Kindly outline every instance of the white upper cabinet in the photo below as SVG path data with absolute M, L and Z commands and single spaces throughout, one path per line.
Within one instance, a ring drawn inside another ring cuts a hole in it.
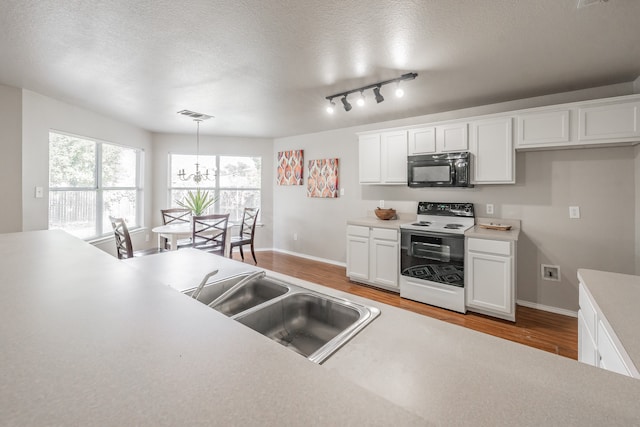
M 462 122 L 414 129 L 410 129 L 408 137 L 409 142 L 408 155 L 432 154 L 436 153 L 466 151 L 468 150 L 468 141 L 467 122 Z
M 361 184 L 407 184 L 407 130 L 393 131 L 370 134 L 364 134 L 359 136 L 359 179 Z
M 410 129 L 408 135 L 408 155 L 431 154 L 436 153 L 436 127 L 425 127 L 427 128 L 414 129 Z
M 579 108 L 579 133 L 578 137 L 580 141 L 607 140 L 638 140 L 640 136 L 640 101 L 632 101 L 630 102 L 621 102 L 604 105 L 600 105 L 586 106 Z
M 468 141 L 467 122 L 455 123 L 436 127 L 436 139 L 439 152 L 449 152 L 468 151 Z
M 554 111 L 543 111 L 520 114 L 517 118 L 517 133 L 516 148 L 535 147 L 545 146 L 551 144 L 567 144 L 570 140 L 570 120 L 572 111 L 569 109 Z
M 359 138 L 359 177 L 360 183 L 380 183 L 381 179 L 381 143 L 380 134 L 371 134 L 369 135 L 361 135 Z
M 388 184 L 407 184 L 407 131 L 396 131 L 394 132 L 386 132 L 381 134 L 381 182 Z
M 472 157 L 473 180 L 474 184 L 492 184 L 515 183 L 515 171 L 514 162 L 515 154 L 513 143 L 512 117 L 499 117 L 489 119 L 474 121 L 469 124 L 470 132 L 470 150 Z

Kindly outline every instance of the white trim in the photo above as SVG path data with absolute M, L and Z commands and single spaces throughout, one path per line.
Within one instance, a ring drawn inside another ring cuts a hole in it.
M 269 250 L 290 255 L 308 259 L 316 261 L 334 265 L 346 268 L 346 263 L 343 263 L 336 261 L 299 253 L 282 249 L 272 248 L 274 249 L 262 249 L 265 250 Z
M 521 300 L 517 300 L 517 304 L 522 306 L 536 309 L 563 315 L 577 318 L 578 315 L 576 311 L 573 311 L 561 308 L 530 302 Z

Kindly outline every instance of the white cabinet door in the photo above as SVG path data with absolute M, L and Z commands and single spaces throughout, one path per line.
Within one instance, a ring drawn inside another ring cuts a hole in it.
M 436 152 L 436 127 L 426 127 L 428 128 L 413 129 L 409 130 L 408 137 L 408 155 L 432 154 Z
M 371 134 L 369 135 L 361 135 L 359 138 L 359 181 L 362 183 L 381 183 L 381 142 L 379 134 Z
M 534 147 L 543 145 L 546 146 L 556 144 L 567 145 L 570 140 L 570 109 L 565 110 L 533 112 L 518 116 L 516 148 L 523 148 Z
M 371 282 L 389 287 L 398 287 L 398 277 L 399 271 L 398 267 L 399 247 L 398 241 L 381 240 L 373 238 L 370 243 L 370 278 Z
M 370 253 L 369 248 L 369 238 L 357 236 L 353 236 L 347 235 L 347 276 L 354 279 L 358 279 L 368 281 L 369 277 L 369 257 Z
M 583 141 L 627 139 L 634 139 L 640 136 L 640 102 L 626 102 L 607 105 L 585 107 L 579 108 L 579 140 Z
M 600 356 L 599 365 L 601 368 L 621 374 L 631 376 L 631 374 L 624 361 L 622 356 L 616 347 L 610 333 L 601 321 L 599 321 L 597 331 L 597 348 Z
M 407 184 L 407 131 L 383 132 L 380 137 L 381 143 L 381 182 L 389 184 Z
M 472 163 L 474 183 L 479 184 L 515 183 L 514 159 L 515 153 L 513 145 L 512 122 L 512 117 L 504 117 L 470 122 L 471 135 L 470 139 L 471 145 L 470 150 L 473 155 Z
M 462 123 L 455 123 L 447 125 L 438 126 L 436 136 L 437 146 L 439 152 L 449 152 L 468 151 L 468 141 L 467 122 Z
M 467 268 L 468 276 L 468 283 L 466 299 L 468 308 L 477 308 L 508 315 L 515 315 L 512 306 L 512 286 L 511 265 L 512 261 L 511 257 L 507 257 L 473 252 L 469 252 Z
M 578 310 L 578 360 L 583 363 L 593 366 L 598 366 L 599 364 L 597 351 L 594 337 L 591 334 L 585 320 L 582 310 Z

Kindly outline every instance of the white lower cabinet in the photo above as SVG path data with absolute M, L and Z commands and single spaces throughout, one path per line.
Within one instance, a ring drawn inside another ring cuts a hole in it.
M 586 289 L 584 283 L 579 283 L 579 292 L 578 331 L 578 360 L 583 363 L 598 367 L 627 376 L 640 377 L 639 373 L 601 311 Z
M 515 242 L 472 238 L 468 238 L 466 246 L 465 269 L 466 304 L 468 310 L 508 320 L 515 321 Z
M 399 259 L 399 243 L 398 230 L 351 225 L 347 225 L 347 275 L 351 280 L 376 286 L 391 290 L 398 291 Z

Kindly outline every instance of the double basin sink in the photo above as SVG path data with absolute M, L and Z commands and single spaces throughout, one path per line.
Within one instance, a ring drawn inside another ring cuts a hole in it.
M 261 271 L 246 273 L 201 285 L 184 293 L 290 349 L 317 363 L 323 362 L 380 314 L 379 309 L 361 304 L 345 299 L 331 296 L 268 277 Z

